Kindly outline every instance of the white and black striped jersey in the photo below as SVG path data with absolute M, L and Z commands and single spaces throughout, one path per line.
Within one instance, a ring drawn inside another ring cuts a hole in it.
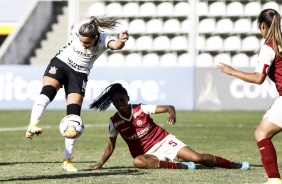
M 92 67 L 97 58 L 106 50 L 108 49 L 108 43 L 113 40 L 117 39 L 105 33 L 100 33 L 98 39 L 95 43 L 94 47 L 85 50 L 82 44 L 79 39 L 79 29 L 81 25 L 78 22 L 71 27 L 71 39 L 68 44 L 61 49 L 60 49 L 59 53 L 57 53 L 56 57 L 68 65 L 76 71 L 89 74 Z

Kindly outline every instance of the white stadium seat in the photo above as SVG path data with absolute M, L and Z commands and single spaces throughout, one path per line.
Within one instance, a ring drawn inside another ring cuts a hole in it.
M 192 61 L 191 60 L 189 53 L 184 53 L 178 56 L 178 66 L 181 67 L 185 67 L 194 66 L 194 62 Z
M 151 50 L 153 45 L 153 41 L 151 37 L 152 36 L 142 36 L 136 39 L 135 49 L 136 48 L 138 50 Z
M 251 56 L 250 59 L 250 67 L 256 67 L 258 62 L 258 54 L 255 54 Z
M 202 53 L 198 55 L 196 61 L 196 67 L 209 67 L 213 66 L 213 60 L 212 56 L 208 53 Z
M 254 20 L 251 25 L 252 34 L 253 33 L 260 33 L 260 31 L 258 27 L 257 20 Z
M 196 48 L 199 50 L 205 50 L 205 45 L 206 41 L 204 36 L 197 36 L 196 44 Z
M 261 4 L 259 2 L 255 1 L 256 2 L 250 2 L 245 5 L 244 11 L 244 15 L 247 16 L 258 16 L 261 11 Z
M 177 66 L 177 55 L 174 53 L 167 53 L 161 56 L 160 57 L 160 66 L 165 67 L 173 67 Z
M 126 17 L 135 17 L 139 15 L 139 7 L 138 3 L 134 2 L 128 2 L 130 3 L 126 3 L 123 7 L 123 16 Z
M 259 39 L 255 36 L 249 36 L 245 38 L 242 41 L 242 50 L 245 51 L 255 51 L 259 49 L 259 44 L 260 46 Z
M 199 17 L 200 16 L 207 16 L 208 14 L 208 3 L 206 2 L 198 2 L 196 6 L 197 6 L 197 10 L 196 11 Z
M 234 26 L 234 32 L 237 33 L 247 33 L 251 32 L 252 28 L 251 21 L 249 19 L 243 18 L 241 19 L 237 19 L 239 20 L 235 21 Z
M 216 24 L 214 19 L 212 18 L 206 18 L 202 20 L 199 23 L 199 33 L 214 33 L 216 29 Z
M 230 19 L 226 18 L 225 18 L 218 20 L 216 23 L 216 32 L 219 33 L 232 33 L 233 31 L 233 23 Z
M 269 1 L 271 2 L 267 2 L 262 5 L 262 10 L 272 8 L 270 9 L 274 9 L 280 13 L 280 8 L 278 4 L 279 3 L 277 3 L 273 1 Z M 281 2 L 280 3 L 281 5 Z
M 102 53 L 104 54 L 101 54 L 97 60 L 95 62 L 93 66 L 94 67 L 100 67 L 107 66 L 107 58 L 108 58 L 106 53 Z
M 171 39 L 171 44 L 169 45 L 171 45 L 170 49 L 173 50 L 177 51 L 178 50 L 188 50 L 188 40 L 186 36 L 176 36 Z
M 163 31 L 163 23 L 161 19 L 153 19 L 149 20 L 146 24 L 146 33 L 162 33 Z
M 128 28 L 129 26 L 128 30 L 130 34 L 134 34 L 139 33 L 139 34 L 141 33 L 145 33 L 146 29 L 146 24 L 144 20 L 140 19 L 135 19 L 130 22 Z
M 180 23 L 178 19 L 172 18 L 174 19 L 169 19 L 164 22 L 163 27 L 163 32 L 166 33 L 177 33 L 181 32 L 181 31 L 180 27 L 181 29 Z
M 156 14 L 156 7 L 154 3 L 150 2 L 146 2 L 144 3 L 139 6 L 139 16 L 144 17 L 154 17 Z
M 108 56 L 108 66 L 113 67 L 123 66 L 124 64 L 124 56 L 120 53 L 114 53 Z
M 224 2 L 218 1 L 216 2 L 214 2 L 209 5 L 209 16 L 222 16 L 226 15 L 226 7 Z
M 174 8 L 172 3 L 170 2 L 164 2 L 160 3 L 157 7 L 157 16 L 163 17 L 166 16 L 172 16 L 174 12 Z
M 188 15 L 190 11 L 190 7 L 188 3 L 189 2 L 177 2 L 179 3 L 175 4 L 174 9 L 174 16 L 188 16 Z
M 235 55 L 234 55 L 231 60 L 231 66 L 234 67 L 249 67 L 249 58 L 246 54 L 242 53 L 240 53 Z
M 214 66 L 218 65 L 220 63 L 224 63 L 230 65 L 231 65 L 231 58 L 230 54 L 226 53 L 219 53 L 221 54 L 216 54 L 218 55 L 214 56 Z
M 170 48 L 170 39 L 166 36 L 160 36 L 156 37 L 153 41 L 153 50 L 169 50 Z
M 190 23 L 189 19 L 186 19 L 182 21 L 181 24 L 181 32 L 184 33 L 188 33 L 189 31 Z
M 155 53 L 149 53 L 143 56 L 143 60 L 142 63 L 143 61 L 143 66 L 148 67 L 159 66 L 159 56 Z
M 115 31 L 118 35 L 121 31 L 128 30 L 129 24 L 127 19 L 122 19 L 124 20 L 119 20 L 120 24 L 119 23 L 114 31 L 114 33 Z
M 226 10 L 226 15 L 229 16 L 242 16 L 244 13 L 244 7 L 242 3 L 237 1 L 235 2 L 231 2 L 231 3 L 227 5 Z
M 123 50 L 131 50 L 129 51 L 135 50 L 135 43 L 136 45 L 135 41 L 134 37 L 133 37 L 129 35 L 129 38 L 126 42 L 125 47 L 124 45 Z
M 137 53 L 131 53 L 126 56 L 125 57 L 125 66 L 130 67 L 137 67 L 142 65 L 142 58 L 141 54 Z
M 223 50 L 223 41 L 221 37 L 219 36 L 212 36 L 206 39 L 206 50 L 211 51 L 218 51 Z
M 94 2 L 96 3 L 92 3 L 88 9 L 87 14 L 88 17 L 95 16 L 101 16 L 105 14 L 106 10 L 106 6 L 104 2 Z
M 106 6 L 106 12 L 107 16 L 122 16 L 122 5 L 120 3 L 114 2 L 109 4 Z
M 236 36 L 231 36 L 227 37 L 224 41 L 224 50 L 227 51 L 239 51 L 241 48 L 241 41 L 240 37 Z

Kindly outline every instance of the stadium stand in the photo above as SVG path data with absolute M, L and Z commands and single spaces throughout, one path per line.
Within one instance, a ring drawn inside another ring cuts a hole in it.
M 156 60 L 160 67 L 162 59 L 167 52 L 173 52 L 177 66 L 190 66 L 193 62 L 183 60 L 189 58 L 188 48 L 189 44 L 189 32 L 191 29 L 189 13 L 190 3 L 186 0 L 169 0 L 165 1 L 155 0 L 142 0 L 130 1 L 119 0 L 115 1 L 109 0 L 79 0 L 79 20 L 83 21 L 88 20 L 90 16 L 117 16 L 121 18 L 121 24 L 115 32 L 107 31 L 109 33 L 115 35 L 122 30 L 128 29 L 130 37 L 124 48 L 118 53 L 123 55 L 125 60 L 124 64 L 130 66 L 155 66 L 155 61 L 147 62 L 148 58 Z M 198 27 L 195 28 L 198 34 L 196 41 L 196 46 L 199 54 L 195 66 L 213 66 L 222 59 L 234 66 L 249 66 L 253 67 L 254 54 L 263 43 L 264 41 L 261 37 L 260 32 L 257 26 L 256 18 L 260 11 L 266 8 L 273 8 L 281 11 L 282 6 L 277 1 L 259 0 L 238 1 L 226 0 L 217 1 L 211 0 L 198 0 L 196 12 L 198 17 Z M 63 35 L 66 35 L 67 19 L 68 14 L 67 7 L 64 7 L 63 14 L 57 18 L 57 24 L 54 24 L 51 31 L 46 33 L 46 39 L 42 40 L 34 55 L 31 59 L 31 63 L 45 63 L 49 62 L 50 57 L 56 53 L 54 46 L 63 46 L 66 39 Z M 97 65 L 102 66 L 109 65 L 116 66 L 108 61 L 113 57 L 111 51 L 107 51 L 104 57 L 99 60 L 106 59 L 105 63 L 97 62 Z M 136 60 L 136 65 L 127 60 Z M 237 58 L 244 59 L 239 64 Z M 202 58 L 206 60 L 204 63 L 199 60 Z M 242 54 L 238 56 L 238 52 Z M 197 64 L 198 60 L 201 63 Z

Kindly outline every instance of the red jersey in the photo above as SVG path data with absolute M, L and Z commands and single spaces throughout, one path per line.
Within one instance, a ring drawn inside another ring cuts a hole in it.
M 110 137 L 116 137 L 119 133 L 128 145 L 131 154 L 134 159 L 136 156 L 145 154 L 148 150 L 163 139 L 169 134 L 166 130 L 155 124 L 149 114 L 155 113 L 156 105 L 139 105 L 135 104 L 131 105 L 132 113 L 129 119 L 125 118 L 117 112 L 110 119 L 109 133 Z
M 282 58 L 278 55 L 275 54 L 272 41 L 270 41 L 261 47 L 260 52 L 258 58 L 259 58 L 258 63 L 258 64 L 255 71 L 259 73 L 266 74 L 267 74 L 270 79 L 275 83 L 279 96 L 282 96 Z M 279 53 L 282 55 L 282 52 Z

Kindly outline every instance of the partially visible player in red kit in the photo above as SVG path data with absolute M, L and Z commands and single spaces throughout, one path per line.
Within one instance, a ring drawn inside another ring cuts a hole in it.
M 193 150 L 161 127 L 154 123 L 153 119 L 149 115 L 168 112 L 169 116 L 166 123 L 174 125 L 176 121 L 176 115 L 175 108 L 170 105 L 153 105 L 133 104 L 129 104 L 129 97 L 126 89 L 121 84 L 117 83 L 107 87 L 90 106 L 90 108 L 102 111 L 106 110 L 112 102 L 117 111 L 110 119 L 109 128 L 109 137 L 108 144 L 100 161 L 95 165 L 90 166 L 91 168 L 96 169 L 102 168 L 102 167 L 112 154 L 115 148 L 117 136 L 120 134 L 126 143 L 133 158 L 134 158 L 133 163 L 136 168 L 148 168 L 187 169 L 195 169 L 195 165 L 194 162 L 210 167 L 218 167 L 230 169 L 238 169 L 245 170 L 249 169 L 249 162 L 232 162 L 223 158 L 209 154 L 200 154 Z
M 240 79 L 246 82 L 258 84 L 262 84 L 265 80 L 267 75 L 275 83 L 279 96 L 275 101 L 271 107 L 265 114 L 262 119 L 254 134 L 261 156 L 261 160 L 265 170 L 268 177 L 268 181 L 264 184 L 282 184 L 279 173 L 278 169 L 276 152 L 271 139 L 278 133 L 282 131 L 282 51 L 282 46 L 281 29 L 280 22 L 281 18 L 279 14 L 276 10 L 272 9 L 264 9 L 260 14 L 257 20 L 258 26 L 265 41 L 264 45 L 260 49 L 258 57 L 258 63 L 254 73 L 248 73 L 241 71 L 235 69 L 223 63 L 217 66 L 220 71 Z

